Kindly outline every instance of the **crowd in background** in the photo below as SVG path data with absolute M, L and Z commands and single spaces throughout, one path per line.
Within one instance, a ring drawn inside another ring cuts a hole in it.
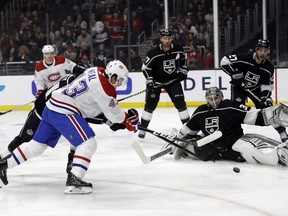
M 89 4 L 90 1 L 76 0 L 51 0 L 47 1 L 41 0 L 28 0 L 25 6 L 12 24 L 10 30 L 4 31 L 0 31 L 0 63 L 4 62 L 31 61 L 36 62 L 43 58 L 41 50 L 43 46 L 48 43 L 53 45 L 58 55 L 62 55 L 75 62 L 87 62 L 94 66 L 105 66 L 108 61 L 115 58 L 113 51 L 115 45 L 126 45 L 129 33 L 131 39 L 131 44 L 136 44 L 138 36 L 142 31 L 146 31 L 146 35 L 151 35 L 153 40 L 153 45 L 157 45 L 159 41 L 159 32 L 151 32 L 151 23 L 157 18 L 163 28 L 163 18 L 164 8 L 163 1 L 145 0 L 140 0 L 130 1 L 131 21 L 131 30 L 128 34 L 128 23 L 127 24 L 128 10 L 126 0 L 122 0 L 92 1 L 92 5 Z M 213 17 L 212 0 L 191 0 L 189 1 L 179 1 L 187 4 L 178 8 L 174 16 L 169 16 L 169 27 L 172 31 L 174 35 L 174 42 L 183 46 L 187 52 L 188 58 L 188 66 L 190 70 L 197 69 L 209 69 L 214 68 L 213 41 Z M 235 19 L 238 14 L 245 13 L 245 8 L 252 8 L 256 1 L 224 0 L 219 0 L 219 25 L 224 26 L 228 20 Z M 138 48 L 130 48 L 131 64 L 130 71 L 140 71 L 143 59 L 139 56 L 139 52 Z M 118 49 L 116 58 L 128 65 L 127 57 L 128 55 L 127 50 Z M 49 13 L 49 23 L 46 23 L 45 13 Z M 169 11 L 171 11 L 173 5 L 169 4 Z M 48 33 L 45 32 L 49 29 Z

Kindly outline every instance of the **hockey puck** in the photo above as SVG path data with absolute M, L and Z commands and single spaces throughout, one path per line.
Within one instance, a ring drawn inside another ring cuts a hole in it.
M 239 173 L 240 171 L 241 170 L 237 167 L 234 167 L 233 170 L 235 173 Z

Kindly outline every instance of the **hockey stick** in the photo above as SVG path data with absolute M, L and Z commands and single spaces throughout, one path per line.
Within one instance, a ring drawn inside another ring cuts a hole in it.
M 189 154 L 193 155 L 194 157 L 199 158 L 194 154 L 196 153 L 190 151 L 176 143 L 177 142 L 183 142 L 194 146 L 199 147 L 203 146 L 221 137 L 222 136 L 222 132 L 221 131 L 217 131 L 199 140 L 195 141 L 189 141 L 171 136 L 161 133 L 145 128 L 144 131 L 148 132 L 165 141 L 171 144 L 172 145 L 177 147 Z M 132 145 L 134 149 L 144 164 L 146 164 L 169 153 L 172 151 L 172 147 L 170 147 L 150 156 L 146 156 L 143 151 L 139 145 L 135 140 L 132 144 Z
M 157 137 L 162 139 L 164 139 L 162 138 L 170 140 L 173 142 L 177 141 L 192 145 L 196 147 L 200 147 L 221 137 L 222 136 L 222 132 L 221 131 L 217 131 L 212 134 L 209 135 L 199 140 L 195 141 L 190 141 L 173 136 L 172 136 L 158 132 L 152 130 L 147 128 L 145 128 L 139 125 L 138 128 L 140 130 L 142 130 L 152 134 Z M 166 141 L 168 140 L 164 140 Z
M 3 115 L 9 113 L 9 112 L 17 110 L 22 108 L 23 107 L 24 107 L 34 102 L 36 100 L 32 100 L 34 101 L 31 101 L 22 105 L 17 106 L 11 109 L 4 112 L 0 112 L 0 115 Z
M 136 152 L 144 164 L 147 164 L 154 160 L 163 156 L 171 152 L 172 151 L 172 147 L 170 147 L 161 151 L 150 156 L 146 156 L 137 141 L 134 141 L 132 144 L 133 147 Z
M 116 100 L 119 102 L 120 102 L 127 99 L 138 95 L 143 93 L 147 91 L 147 89 L 144 89 L 140 91 L 136 93 L 135 93 L 123 98 Z M 161 83 L 155 86 L 154 88 L 158 88 L 162 87 L 166 85 L 168 85 L 176 81 L 178 79 L 176 78 L 174 79 L 173 79 L 165 83 Z

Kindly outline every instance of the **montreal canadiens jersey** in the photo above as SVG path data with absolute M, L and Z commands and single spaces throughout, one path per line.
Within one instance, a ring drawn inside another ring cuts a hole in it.
M 189 134 L 194 135 L 200 131 L 206 136 L 218 130 L 219 130 L 223 133 L 222 137 L 214 142 L 213 143 L 217 143 L 222 146 L 230 147 L 244 134 L 242 129 L 241 124 L 258 125 L 264 126 L 263 115 L 260 113 L 261 109 L 253 109 L 242 104 L 231 100 L 224 100 L 219 104 L 218 108 L 214 109 L 207 105 L 207 104 L 199 106 L 195 111 L 187 124 L 182 127 L 188 127 Z
M 35 76 L 34 80 L 37 90 L 43 90 L 46 88 L 48 88 L 57 83 L 60 79 L 66 75 L 66 71 L 72 71 L 74 66 L 76 65 L 76 64 L 63 56 L 55 56 L 52 65 L 48 65 L 42 60 L 36 65 L 35 70 Z
M 104 74 L 105 69 L 100 67 L 94 67 L 88 69 L 82 74 L 75 79 L 72 83 L 57 90 L 53 91 L 51 98 L 47 101 L 46 105 L 49 109 L 59 113 L 68 114 L 78 114 L 85 118 L 92 118 L 99 115 L 99 114 L 103 113 L 107 119 L 114 123 L 122 123 L 124 120 L 126 115 L 124 111 L 119 107 L 116 98 L 116 89 L 111 85 L 107 79 Z

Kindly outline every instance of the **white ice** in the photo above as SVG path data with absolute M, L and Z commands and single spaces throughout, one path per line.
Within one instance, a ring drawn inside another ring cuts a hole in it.
M 98 126 L 92 125 L 95 131 L 98 147 L 84 180 L 93 183 L 94 188 L 92 194 L 84 195 L 64 195 L 64 190 L 66 178 L 65 170 L 69 145 L 63 137 L 54 149 L 48 149 L 44 154 L 8 171 L 9 184 L 0 190 L 0 216 L 25 215 L 34 216 L 65 216 L 84 215 L 119 216 L 206 216 L 288 216 L 288 168 L 246 164 L 230 162 L 205 162 L 193 160 L 186 160 L 174 161 L 172 155 L 166 155 L 146 165 L 141 161 L 131 145 L 134 140 L 138 140 L 137 135 L 126 131 L 112 132 L 107 125 Z M 26 118 L 27 112 L 14 112 L 0 116 L 0 151 L 18 134 Z M 169 134 L 172 127 L 180 129 L 181 124 L 175 108 L 157 108 L 149 128 L 156 131 Z M 164 144 L 162 140 L 152 135 L 148 134 L 140 144 L 147 156 L 159 151 Z M 279 140 L 278 134 L 270 127 L 243 126 L 246 132 L 256 132 Z M 232 172 L 235 165 L 241 169 L 240 173 Z M 190 112 L 194 111 L 190 107 Z M 138 109 L 141 114 L 142 109 Z

